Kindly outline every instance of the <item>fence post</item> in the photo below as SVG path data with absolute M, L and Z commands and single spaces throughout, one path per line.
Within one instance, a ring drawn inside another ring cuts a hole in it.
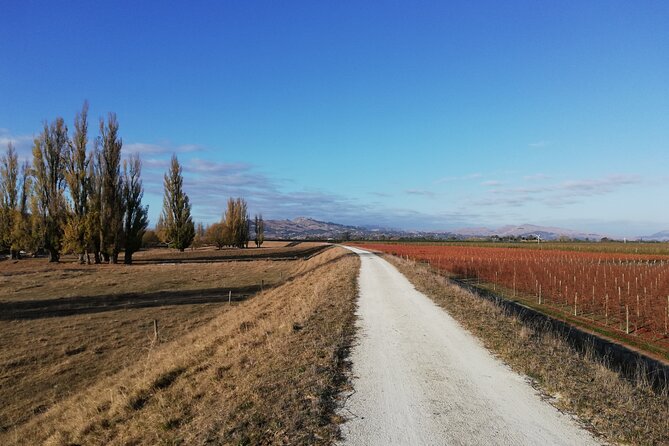
M 665 316 L 665 334 L 667 334 L 669 333 L 668 328 L 669 308 L 669 296 L 667 296 L 667 306 Z

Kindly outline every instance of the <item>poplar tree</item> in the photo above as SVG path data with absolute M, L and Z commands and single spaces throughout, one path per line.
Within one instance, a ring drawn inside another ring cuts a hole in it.
M 241 236 L 239 242 L 239 246 L 243 248 L 248 248 L 248 244 L 250 239 L 250 216 L 246 211 L 247 207 L 245 201 L 244 204 L 241 231 Z
M 86 242 L 88 251 L 93 252 L 95 264 L 100 264 L 102 260 L 101 255 L 102 246 L 101 242 L 102 238 L 101 212 L 102 204 L 102 159 L 100 151 L 98 147 L 100 141 L 96 140 L 95 145 L 89 156 L 90 161 L 88 170 L 89 188 L 87 199 L 86 230 Z M 86 262 L 91 263 L 88 257 Z
M 255 219 L 255 243 L 258 248 L 263 244 L 264 240 L 264 222 L 262 214 L 256 214 Z
M 169 242 L 167 232 L 165 221 L 162 212 L 158 219 L 155 228 L 155 233 L 160 243 L 166 244 Z
M 198 248 L 200 247 L 204 244 L 205 240 L 206 232 L 203 223 L 199 222 L 195 225 L 195 234 L 193 242 L 191 246 L 193 248 Z
M 30 196 L 31 188 L 30 175 L 31 169 L 30 164 L 27 160 L 22 164 L 21 168 L 18 186 L 17 188 L 20 192 L 17 211 L 14 213 L 14 217 L 11 238 L 11 249 L 13 257 L 17 259 L 21 257 L 20 253 L 22 249 L 26 249 L 30 246 L 32 237 L 30 221 L 28 209 L 28 200 Z
M 142 244 L 142 239 L 145 231 L 148 225 L 148 207 L 143 207 L 141 203 L 144 191 L 140 177 L 141 171 L 141 162 L 138 154 L 134 154 L 129 160 L 124 161 L 123 198 L 125 211 L 123 228 L 124 250 L 124 264 L 132 264 L 132 254 L 139 250 Z
M 193 241 L 195 234 L 195 230 L 191 215 L 191 206 L 188 198 L 183 189 L 183 183 L 182 168 L 178 161 L 176 155 L 172 155 L 170 168 L 164 177 L 164 194 L 162 218 L 162 224 L 164 224 L 166 237 L 170 246 L 183 252 Z
M 71 201 L 70 206 L 70 216 L 65 231 L 65 236 L 67 247 L 79 255 L 79 263 L 84 264 L 88 245 L 87 240 L 87 226 L 88 198 L 90 186 L 88 167 L 90 160 L 87 155 L 88 131 L 87 115 L 88 111 L 88 103 L 84 102 L 81 112 L 76 115 L 74 124 L 75 130 L 69 148 L 66 165 L 66 181 L 68 186 Z
M 12 259 L 17 257 L 12 246 L 12 240 L 13 228 L 15 220 L 15 214 L 17 210 L 19 170 L 18 165 L 18 156 L 14 147 L 10 141 L 7 147 L 7 152 L 0 161 L 0 249 L 10 249 Z
M 227 208 L 223 219 L 224 223 L 227 228 L 229 237 L 229 245 L 241 248 L 247 248 L 249 236 L 249 217 L 247 211 L 247 204 L 245 200 L 241 198 L 234 199 L 230 198 L 227 203 Z
M 36 139 L 33 151 L 33 166 L 36 196 L 33 213 L 35 219 L 34 226 L 36 230 L 40 232 L 44 247 L 49 251 L 50 262 L 59 262 L 62 244 L 63 230 L 66 214 L 66 202 L 64 194 L 65 157 L 68 144 L 67 128 L 62 118 L 58 118 L 49 125 L 45 123 L 42 134 Z
M 121 173 L 121 157 L 122 141 L 118 135 L 119 125 L 115 113 L 109 113 L 106 126 L 103 119 L 100 123 L 101 159 L 101 210 L 100 214 L 101 222 L 101 247 L 104 259 L 110 263 L 117 263 L 122 241 L 123 219 L 124 210 L 122 193 L 123 189 Z

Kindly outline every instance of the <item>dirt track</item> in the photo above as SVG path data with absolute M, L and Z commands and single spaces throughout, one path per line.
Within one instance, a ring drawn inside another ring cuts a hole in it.
M 415 290 L 405 277 L 386 261 L 373 254 L 354 248 L 348 248 L 361 255 L 361 266 L 359 280 L 360 293 L 358 315 L 359 342 L 352 351 L 354 393 L 347 400 L 341 414 L 349 419 L 342 428 L 346 444 L 362 445 L 513 444 L 589 445 L 598 443 L 569 416 L 563 414 L 542 399 L 525 379 L 497 360 L 447 314 L 424 295 Z

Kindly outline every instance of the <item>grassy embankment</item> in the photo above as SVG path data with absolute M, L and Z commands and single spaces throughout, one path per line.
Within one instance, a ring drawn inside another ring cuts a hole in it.
M 59 296 L 68 296 L 68 303 L 112 293 L 130 293 L 128 300 L 148 292 L 159 303 L 130 309 L 96 307 L 67 316 L 41 317 L 36 313 L 13 320 L 0 320 L 0 412 L 2 444 L 127 444 L 258 443 L 327 442 L 337 437 L 337 419 L 333 411 L 333 401 L 342 379 L 342 356 L 352 335 L 358 259 L 339 249 L 330 249 L 308 260 L 235 262 L 169 265 L 91 266 L 32 264 L 11 264 L 1 270 L 2 290 L 11 290 L 3 306 L 34 300 L 38 289 L 40 302 L 57 301 Z M 227 290 L 255 286 L 262 281 L 266 289 L 250 299 L 227 302 Z M 182 292 L 212 296 L 201 303 L 173 305 L 171 297 Z M 154 337 L 153 320 L 158 320 L 158 338 Z

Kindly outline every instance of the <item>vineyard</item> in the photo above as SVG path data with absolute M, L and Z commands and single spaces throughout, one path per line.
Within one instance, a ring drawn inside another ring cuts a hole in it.
M 471 246 L 384 244 L 371 243 L 359 245 L 363 248 L 375 250 L 419 261 L 429 262 L 431 266 L 460 278 L 473 280 L 506 296 L 545 310 L 568 320 L 623 339 L 634 340 L 650 345 L 652 351 L 668 356 L 669 348 L 669 256 L 616 253 L 562 251 L 518 248 L 514 249 Z

